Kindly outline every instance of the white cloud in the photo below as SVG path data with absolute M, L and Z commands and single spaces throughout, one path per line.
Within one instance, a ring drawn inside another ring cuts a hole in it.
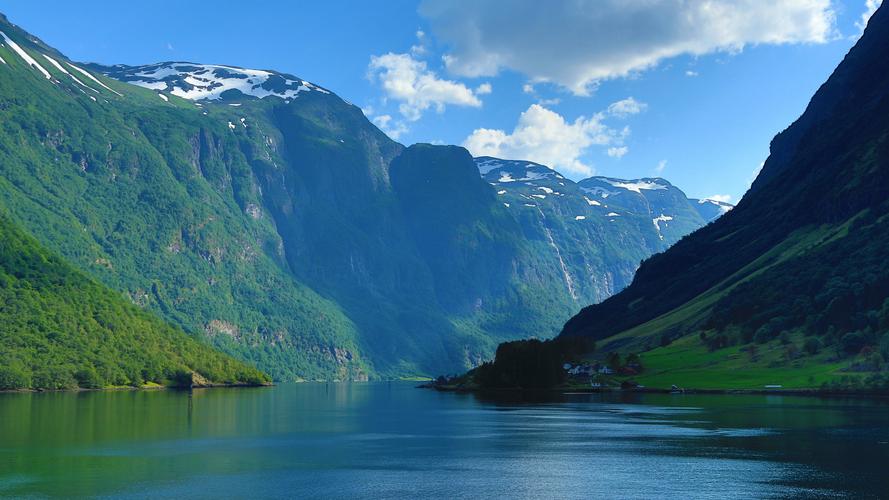
M 372 56 L 369 68 L 369 76 L 380 83 L 387 97 L 399 102 L 399 112 L 410 121 L 417 121 L 427 109 L 434 108 L 438 113 L 443 111 L 447 105 L 479 107 L 483 104 L 475 92 L 461 83 L 440 78 L 432 71 L 427 68 L 426 62 L 418 60 L 409 54 L 388 53 L 380 56 Z
M 615 130 L 603 123 L 604 114 L 598 113 L 588 118 L 579 117 L 572 123 L 565 120 L 561 115 L 538 104 L 534 104 L 521 114 L 513 131 L 509 134 L 503 130 L 482 128 L 474 130 L 462 143 L 475 157 L 484 155 L 515 159 L 522 159 L 538 162 L 560 170 L 567 175 L 586 176 L 593 174 L 593 167 L 580 159 L 589 147 L 596 145 L 606 146 L 619 145 L 629 133 L 629 129 Z
M 732 196 L 727 194 L 716 194 L 706 197 L 705 199 L 711 200 L 719 202 L 730 203 Z
M 450 52 L 443 58 L 449 71 L 456 75 L 471 77 L 492 76 L 507 68 L 529 76 L 531 82 L 554 82 L 580 95 L 590 94 L 598 81 L 631 75 L 650 68 L 665 59 L 685 54 L 697 56 L 717 52 L 738 52 L 748 45 L 803 43 L 824 43 L 836 34 L 834 11 L 830 0 L 721 0 L 699 1 L 669 0 L 610 0 L 555 2 L 535 0 L 476 0 L 472 2 L 455 2 L 451 0 L 423 0 L 419 12 L 428 20 L 437 39 L 450 47 Z
M 691 70 L 686 70 L 685 73 L 686 76 L 691 77 L 695 77 L 699 75 L 699 73 L 695 71 Z
M 667 160 L 660 160 L 655 168 L 655 173 L 659 175 L 663 172 L 667 165 Z
M 492 91 L 492 86 L 491 84 L 486 82 L 479 85 L 475 90 L 475 94 L 476 96 L 481 95 L 486 95 L 491 93 Z
M 628 153 L 629 150 L 627 146 L 621 146 L 617 147 L 612 147 L 608 148 L 606 152 L 609 157 L 617 158 L 619 159 Z
M 860 33 L 862 33 L 866 27 L 867 23 L 870 18 L 881 4 L 883 0 L 865 0 L 865 11 L 862 15 L 859 21 L 855 23 L 856 27 L 860 29 Z
M 522 89 L 524 93 L 530 94 L 534 93 L 534 86 L 531 84 L 527 83 L 523 85 Z
M 417 39 L 418 43 L 410 47 L 410 51 L 412 55 L 417 57 L 421 57 L 427 54 L 428 50 L 426 45 L 427 39 L 425 32 L 421 30 L 417 30 L 415 34 Z
M 628 98 L 615 102 L 608 106 L 608 113 L 619 118 L 623 118 L 640 113 L 647 108 L 647 104 L 636 100 L 632 97 L 628 97 Z
M 408 131 L 407 126 L 402 121 L 394 120 L 389 114 L 385 114 L 374 117 L 372 121 L 376 126 L 394 140 L 398 140 L 400 136 Z

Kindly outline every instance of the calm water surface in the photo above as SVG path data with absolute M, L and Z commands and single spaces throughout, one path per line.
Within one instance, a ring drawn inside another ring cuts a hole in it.
M 695 498 L 877 498 L 889 494 L 889 404 L 883 401 L 837 400 L 773 396 L 638 395 L 634 396 L 562 395 L 539 401 L 499 400 L 414 389 L 406 383 L 280 385 L 274 388 L 139 392 L 0 394 L 0 497 L 231 498 Z

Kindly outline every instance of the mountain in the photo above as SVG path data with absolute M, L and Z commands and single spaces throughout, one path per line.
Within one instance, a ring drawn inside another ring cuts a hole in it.
M 715 220 L 723 215 L 733 208 L 734 206 L 726 202 L 709 199 L 689 199 L 703 218 L 709 222 Z
M 452 372 L 474 366 L 490 355 L 499 342 L 555 330 L 583 304 L 602 300 L 627 285 L 639 261 L 707 222 L 676 189 L 659 179 L 655 190 L 616 187 L 607 204 L 621 216 L 600 215 L 578 185 L 566 180 L 566 200 L 536 198 L 540 210 L 508 203 L 495 183 L 479 176 L 478 163 L 461 147 L 397 144 L 369 122 L 360 109 L 325 88 L 298 77 L 274 71 L 183 62 L 137 66 L 78 64 L 3 18 L 0 22 L 0 202 L 14 222 L 86 274 L 195 336 L 281 380 L 317 379 L 342 380 Z
M 666 180 L 657 178 L 632 180 L 594 177 L 575 183 L 554 170 L 538 163 L 478 156 L 475 161 L 482 176 L 495 190 L 504 207 L 519 223 L 524 239 L 532 245 L 534 254 L 539 256 L 552 255 L 565 277 L 565 287 L 572 298 L 580 304 L 599 302 L 619 291 L 629 284 L 640 261 L 655 253 L 663 251 L 684 236 L 721 215 L 714 213 L 705 218 L 692 200 Z
M 128 302 L 118 294 L 97 283 L 72 267 L 0 215 L 0 320 L 0 389 L 38 389 L 97 388 L 109 386 L 141 386 L 145 384 L 219 383 L 236 384 L 261 384 L 269 381 L 265 375 L 212 349 Z
M 863 35 L 826 82 L 819 89 L 800 118 L 775 137 L 761 174 L 738 205 L 714 222 L 682 239 L 667 251 L 652 256 L 641 265 L 630 287 L 603 302 L 585 308 L 565 324 L 559 339 L 596 339 L 600 356 L 609 352 L 641 352 L 647 371 L 637 381 L 653 387 L 684 383 L 694 387 L 762 388 L 762 384 L 778 384 L 787 387 L 810 387 L 825 383 L 857 386 L 886 380 L 878 375 L 889 360 L 889 265 L 884 255 L 889 241 L 889 69 L 889 11 L 884 5 L 873 15 Z

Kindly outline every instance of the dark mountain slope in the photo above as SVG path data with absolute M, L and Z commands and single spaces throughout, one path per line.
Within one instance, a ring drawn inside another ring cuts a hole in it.
M 686 333 L 703 332 L 718 344 L 770 340 L 780 333 L 798 331 L 853 354 L 867 345 L 876 346 L 887 326 L 882 317 L 889 313 L 883 305 L 889 293 L 889 271 L 881 258 L 887 239 L 886 216 L 889 212 L 889 59 L 889 10 L 882 6 L 873 16 L 863 36 L 813 98 L 802 117 L 772 141 L 771 154 L 753 187 L 735 208 L 715 222 L 685 238 L 669 250 L 644 262 L 630 287 L 601 304 L 586 308 L 566 324 L 562 336 L 587 336 L 599 339 L 613 338 L 609 344 L 642 347 L 668 341 Z M 855 342 L 842 343 L 848 333 Z

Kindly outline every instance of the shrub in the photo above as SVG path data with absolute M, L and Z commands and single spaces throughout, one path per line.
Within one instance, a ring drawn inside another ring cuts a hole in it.
M 93 366 L 87 366 L 79 370 L 74 374 L 74 378 L 80 388 L 89 389 L 97 389 L 103 387 L 104 384 L 97 372 Z
M 20 368 L 11 366 L 0 366 L 0 390 L 7 390 L 29 388 L 31 384 L 31 379 L 30 375 Z
M 809 337 L 805 342 L 803 347 L 806 352 L 811 355 L 818 354 L 823 346 L 821 341 L 816 337 Z
M 769 324 L 765 324 L 760 327 L 756 332 L 753 339 L 756 343 L 761 344 L 767 343 L 776 337 L 778 332 Z
M 841 349 L 848 355 L 854 355 L 860 353 L 866 344 L 866 337 L 860 332 L 850 332 L 842 336 L 840 342 Z

